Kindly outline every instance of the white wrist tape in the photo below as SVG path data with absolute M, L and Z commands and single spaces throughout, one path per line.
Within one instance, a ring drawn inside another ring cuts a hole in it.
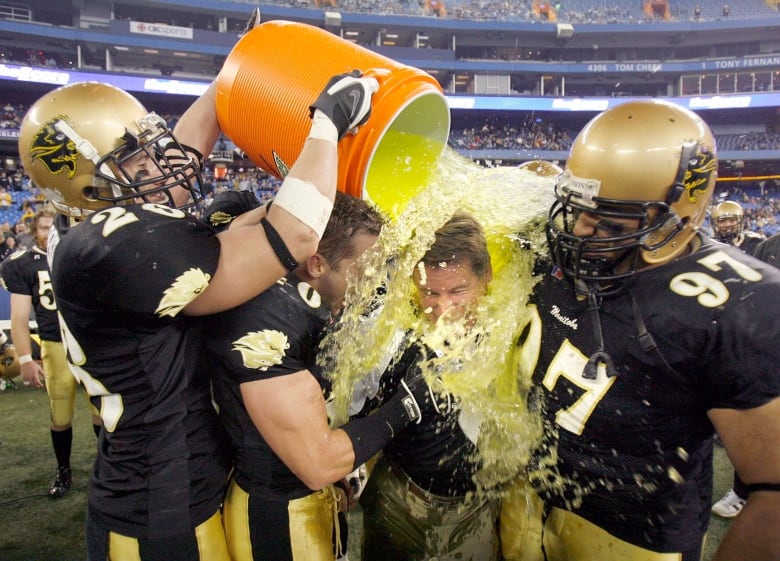
M 321 111 L 316 109 L 312 118 L 312 123 L 308 137 L 308 139 L 317 139 L 326 140 L 336 146 L 338 142 L 338 130 L 333 122 Z
M 321 239 L 330 217 L 334 204 L 318 190 L 312 183 L 293 177 L 287 176 L 283 182 L 273 201 L 274 206 L 278 206 L 284 209 L 300 221 L 313 229 L 317 235 Z
M 33 359 L 31 355 L 30 354 L 27 354 L 19 356 L 19 363 L 22 365 L 33 361 Z

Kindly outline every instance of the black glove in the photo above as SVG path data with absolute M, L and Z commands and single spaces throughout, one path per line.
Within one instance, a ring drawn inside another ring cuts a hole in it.
M 226 229 L 237 216 L 260 206 L 260 203 L 253 192 L 249 191 L 226 190 L 219 193 L 215 196 L 212 202 L 205 210 L 203 219 L 218 231 Z
M 387 402 L 368 416 L 350 421 L 341 427 L 348 435 L 352 443 L 355 456 L 354 469 L 367 461 L 379 451 L 395 436 L 411 424 L 421 422 L 424 415 L 436 415 L 433 405 L 433 398 L 427 383 L 419 370 L 408 369 L 409 377 L 400 380 L 397 390 Z
M 433 417 L 449 410 L 451 403 L 449 394 L 445 392 L 440 397 L 431 387 L 418 364 L 414 364 L 408 368 L 404 377 L 400 382 L 396 390 L 401 396 L 401 400 L 411 423 L 419 424 L 423 417 Z
M 364 78 L 359 70 L 355 70 L 350 73 L 338 75 L 331 78 L 323 91 L 310 107 L 310 117 L 313 117 L 315 110 L 320 109 L 337 127 L 339 140 L 349 131 L 365 123 L 371 114 L 371 96 L 379 87 L 377 80 L 373 78 Z

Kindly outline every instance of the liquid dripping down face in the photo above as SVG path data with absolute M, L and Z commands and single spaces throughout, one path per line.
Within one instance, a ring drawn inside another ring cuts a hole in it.
M 462 321 L 473 308 L 481 296 L 485 294 L 490 277 L 481 278 L 473 270 L 467 261 L 462 260 L 443 262 L 432 265 L 418 264 L 414 272 L 413 279 L 417 292 L 418 303 L 423 314 L 435 324 L 441 319 L 450 322 Z

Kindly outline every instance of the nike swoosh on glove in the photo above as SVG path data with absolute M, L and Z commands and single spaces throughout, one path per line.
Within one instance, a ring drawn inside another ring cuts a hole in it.
M 404 378 L 400 381 L 397 391 L 403 395 L 402 402 L 409 420 L 418 425 L 425 416 L 433 417 L 448 412 L 451 407 L 451 396 L 446 392 L 441 396 L 437 395 L 426 380 L 418 364 L 409 367 Z M 443 399 L 443 404 L 438 403 L 437 399 Z
M 331 78 L 323 91 L 310 107 L 310 116 L 314 115 L 315 110 L 319 110 L 329 118 L 337 128 L 339 141 L 348 132 L 358 127 L 367 121 L 371 113 L 371 97 L 379 88 L 378 82 L 375 78 L 363 77 L 361 71 L 354 70 L 350 73 L 337 75 Z

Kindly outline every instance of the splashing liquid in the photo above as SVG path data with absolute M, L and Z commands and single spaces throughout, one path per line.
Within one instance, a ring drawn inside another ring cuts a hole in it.
M 344 423 L 354 388 L 367 373 L 384 369 L 390 354 L 401 355 L 394 347 L 399 331 L 410 331 L 433 348 L 447 348 L 443 355 L 422 366 L 426 380 L 454 396 L 464 415 L 476 423 L 479 433 L 477 444 L 480 468 L 476 476 L 479 490 L 492 492 L 528 468 L 532 452 L 541 444 L 542 432 L 540 413 L 529 410 L 527 397 L 538 349 L 523 349 L 516 344 L 530 317 L 525 306 L 535 283 L 532 272 L 536 252 L 545 250 L 543 225 L 552 199 L 553 178 L 544 178 L 518 168 L 482 168 L 447 148 L 433 169 L 420 172 L 427 175 L 424 189 L 415 170 L 416 162 L 379 158 L 383 165 L 367 183 L 369 198 L 394 219 L 384 229 L 376 244 L 352 267 L 345 309 L 338 328 L 326 337 L 321 352 L 334 386 L 334 426 Z M 415 289 L 411 279 L 414 267 L 434 241 L 436 232 L 458 209 L 471 213 L 484 228 L 492 260 L 493 279 L 474 312 L 475 324 L 460 336 L 454 335 L 453 324 L 427 322 L 415 307 Z M 408 143 L 414 141 L 406 136 L 397 141 Z M 418 139 L 421 150 L 431 149 Z

